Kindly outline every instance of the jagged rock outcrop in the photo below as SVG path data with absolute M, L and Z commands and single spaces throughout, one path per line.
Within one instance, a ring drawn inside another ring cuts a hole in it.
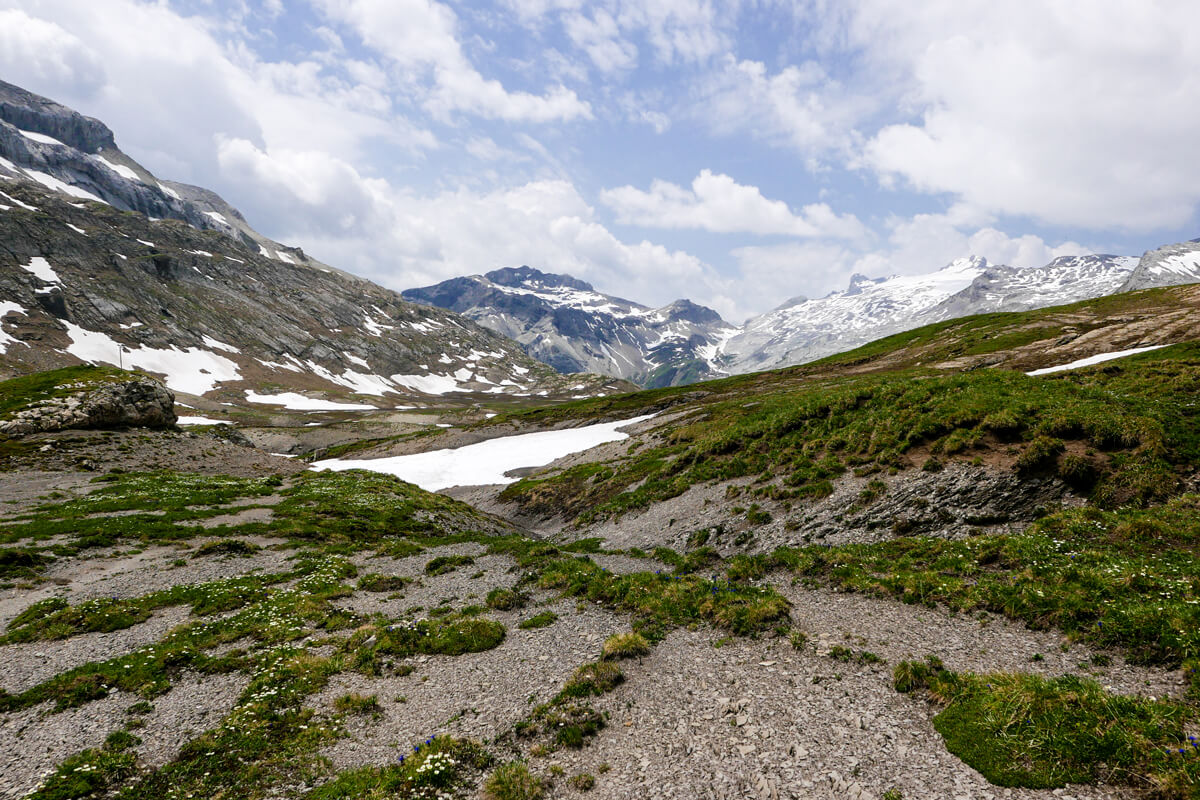
M 174 409 L 175 397 L 161 382 L 145 378 L 85 388 L 76 393 L 47 400 L 19 412 L 11 419 L 0 423 L 0 434 L 15 436 L 72 429 L 104 429 L 132 427 L 164 428 L 173 426 L 177 419 Z

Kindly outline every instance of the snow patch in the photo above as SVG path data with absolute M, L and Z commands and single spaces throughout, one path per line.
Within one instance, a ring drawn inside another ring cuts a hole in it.
M 109 160 L 97 154 L 95 158 L 101 162 L 111 170 L 122 177 L 132 181 L 141 182 L 141 179 L 135 171 L 129 167 Z
M 22 265 L 21 268 L 30 273 L 44 282 L 52 284 L 60 284 L 61 280 L 45 258 L 41 257 L 33 257 L 28 265 Z
M 245 390 L 247 401 L 260 404 L 278 405 L 290 410 L 311 411 L 342 411 L 378 410 L 376 406 L 363 404 L 341 403 L 308 397 L 294 392 L 290 392 L 273 395 L 258 394 L 252 390 Z
M 211 348 L 214 348 L 240 354 L 241 352 L 239 348 L 220 341 L 207 335 L 202 335 L 202 340 L 205 345 Z
M 225 420 L 217 420 L 208 418 L 201 416 L 181 416 L 177 418 L 177 425 L 209 425 L 230 424 Z
M 513 483 L 516 479 L 505 474 L 516 469 L 543 466 L 565 456 L 586 450 L 604 443 L 626 439 L 629 435 L 619 430 L 650 418 L 655 415 L 646 415 L 632 419 L 562 430 L 538 432 L 498 438 L 458 448 L 380 459 L 331 459 L 314 462 L 313 469 L 343 470 L 360 469 L 393 475 L 430 491 L 436 491 L 447 487 Z
M 26 210 L 37 212 L 39 208 L 27 204 L 1 191 L 0 195 L 16 205 Z
M 147 371 L 164 375 L 167 386 L 173 390 L 201 396 L 215 388 L 217 382 L 239 380 L 241 377 L 237 363 L 209 351 L 194 347 L 182 350 L 176 348 L 160 349 L 142 346 L 133 348 L 120 344 L 103 332 L 89 331 L 70 322 L 63 321 L 72 342 L 66 351 L 84 361 L 108 363 L 115 366 L 136 367 Z
M 20 341 L 3 331 L 3 323 L 8 314 L 15 313 L 23 315 L 27 315 L 27 311 L 20 304 L 9 301 L 0 301 L 0 354 L 6 353 L 8 345 Z
M 80 234 L 84 236 L 88 236 L 85 230 L 77 226 L 70 223 L 65 223 L 67 227 Z
M 430 375 L 409 375 L 398 374 L 390 376 L 391 380 L 395 383 L 425 394 L 438 395 L 461 390 L 457 382 L 452 376 Z
M 49 189 L 82 199 L 99 202 L 109 205 L 103 199 L 85 190 L 66 183 L 46 173 L 26 168 L 25 173 L 34 180 Z
M 158 181 L 157 186 L 164 194 L 173 199 L 178 200 L 182 199 L 179 194 L 169 187 Z
M 1026 375 L 1037 376 L 1081 368 L 1162 348 L 1170 345 L 1154 345 L 1094 355 L 1065 364 L 1036 370 L 1026 373 Z
M 43 144 L 55 145 L 63 147 L 68 147 L 65 143 L 54 137 L 40 133 L 18 129 L 21 135 L 33 141 Z

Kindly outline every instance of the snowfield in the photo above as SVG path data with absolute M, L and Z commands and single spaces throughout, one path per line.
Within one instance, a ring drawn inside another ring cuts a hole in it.
M 307 397 L 298 393 L 290 392 L 273 395 L 260 394 L 252 390 L 245 390 L 247 401 L 261 404 L 278 405 L 290 410 L 311 411 L 334 411 L 343 410 L 348 411 L 377 410 L 376 406 L 364 404 L 341 403 Z
M 505 474 L 515 469 L 544 466 L 564 456 L 583 451 L 604 443 L 626 439 L 628 435 L 619 429 L 650 419 L 652 414 L 630 419 L 576 428 L 516 435 L 494 439 L 454 449 L 445 449 L 410 455 L 376 459 L 331 459 L 314 462 L 313 469 L 342 471 L 352 469 L 362 469 L 392 475 L 415 484 L 431 492 L 454 486 L 466 486 L 511 483 L 518 479 Z
M 1039 369 L 1025 373 L 1030 376 L 1037 376 L 1081 368 L 1162 348 L 1169 345 L 1155 345 L 1095 355 L 1061 365 Z

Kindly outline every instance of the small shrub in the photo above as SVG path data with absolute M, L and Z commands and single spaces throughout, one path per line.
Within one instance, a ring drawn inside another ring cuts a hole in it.
M 650 652 L 649 644 L 645 637 L 638 633 L 628 633 L 626 634 L 615 634 L 609 637 L 605 642 L 602 649 L 602 655 L 603 659 L 616 660 L 644 656 Z
M 526 602 L 526 597 L 522 594 L 511 589 L 501 588 L 498 587 L 491 590 L 486 597 L 486 602 L 489 607 L 498 610 L 511 610 L 523 607 Z
M 541 628 L 546 627 L 554 623 L 559 618 L 554 612 L 546 611 L 538 614 L 523 621 L 518 624 L 518 628 L 525 630 Z
M 484 796 L 489 800 L 540 800 L 544 795 L 544 786 L 542 781 L 531 773 L 523 762 L 511 762 L 496 769 L 484 784 Z
M 375 573 L 370 573 L 359 579 L 358 586 L 361 590 L 372 592 L 394 592 L 403 590 L 405 586 L 413 582 L 411 578 L 400 576 L 388 576 Z
M 922 471 L 930 473 L 936 473 L 941 471 L 945 468 L 943 462 L 935 456 L 931 456 L 922 464 Z
M 433 576 L 443 574 L 454 570 L 462 566 L 470 565 L 474 563 L 474 557 L 463 555 L 454 555 L 452 556 L 443 556 L 435 557 L 426 564 L 425 569 L 426 574 Z
M 624 681 L 624 676 L 619 667 L 612 663 L 604 661 L 586 664 L 578 668 L 564 686 L 560 693 L 559 698 L 574 697 L 599 696 L 611 690 Z
M 1064 443 L 1059 439 L 1041 435 L 1030 442 L 1018 458 L 1016 464 L 1018 470 L 1025 472 L 1031 472 L 1048 469 L 1053 466 L 1065 448 Z
M 336 698 L 334 704 L 335 710 L 341 713 L 347 713 L 357 715 L 378 714 L 380 710 L 377 694 L 367 696 L 356 693 L 350 693 Z
M 245 557 L 258 552 L 262 549 L 259 545 L 239 539 L 224 539 L 213 542 L 209 542 L 200 547 L 192 554 L 193 558 L 215 555 L 223 555 Z
M 574 788 L 581 791 L 588 791 L 595 787 L 595 777 L 587 773 L 583 773 L 574 776 L 568 780 L 569 785 Z

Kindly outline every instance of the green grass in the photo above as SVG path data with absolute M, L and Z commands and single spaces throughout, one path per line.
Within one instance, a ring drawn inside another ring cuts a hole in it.
M 534 776 L 523 762 L 510 762 L 499 767 L 489 776 L 484 785 L 484 797 L 488 800 L 541 800 L 544 796 L 544 785 L 541 779 Z
M 607 638 L 602 648 L 602 657 L 606 659 L 617 660 L 640 657 L 646 655 L 650 652 L 649 642 L 639 633 L 634 632 L 625 634 L 615 634 Z
M 486 597 L 487 606 L 497 610 L 514 610 L 523 607 L 527 601 L 527 597 L 522 593 L 514 590 L 501 587 L 497 587 L 489 591 Z
M 455 570 L 463 566 L 467 566 L 474 563 L 474 558 L 466 555 L 452 555 L 448 556 L 439 556 L 432 559 L 426 564 L 425 569 L 426 574 L 433 576 L 444 574 Z
M 460 614 L 453 613 L 431 620 L 381 620 L 361 627 L 341 646 L 352 668 L 369 675 L 379 675 L 387 662 L 419 655 L 457 655 L 488 650 L 497 646 L 505 639 L 506 629 L 497 621 Z
M 756 476 L 755 495 L 786 501 L 824 496 L 832 491 L 832 480 L 850 468 L 862 473 L 919 466 L 908 455 L 922 444 L 945 460 L 971 458 L 982 447 L 1003 452 L 1012 449 L 1017 468 L 1062 473 L 1077 482 L 1091 471 L 1094 501 L 1108 507 L 1159 502 L 1179 490 L 1179 471 L 1200 465 L 1200 345 L 1179 345 L 1123 361 L 1120 366 L 1048 377 L 1032 377 L 997 369 L 947 375 L 918 370 L 823 379 L 747 393 L 717 391 L 666 432 L 663 445 L 643 448 L 609 464 L 581 464 L 550 475 L 526 478 L 507 487 L 501 497 L 538 513 L 564 513 L 582 523 L 622 514 L 676 496 L 696 484 Z M 1061 464 L 1062 446 L 1068 441 L 1087 451 L 1088 464 Z M 651 402 L 654 393 L 641 393 L 641 401 Z M 755 520 L 767 521 L 760 510 Z
M 380 767 L 370 767 L 342 772 L 331 781 L 305 795 L 306 800 L 414 800 L 437 797 L 439 792 L 455 792 L 470 784 L 475 777 L 493 763 L 493 757 L 477 743 L 440 736 L 417 746 L 416 752 L 408 754 L 401 763 Z
M 790 569 L 799 579 L 823 581 L 839 589 L 895 598 L 911 603 L 946 606 L 957 612 L 994 611 L 1039 629 L 1054 628 L 1097 645 L 1122 649 L 1133 662 L 1173 666 L 1200 657 L 1200 495 L 1184 495 L 1158 507 L 1110 511 L 1088 508 L 1060 511 L 1020 534 L 973 537 L 962 541 L 906 536 L 874 544 L 833 547 L 782 548 L 769 555 L 734 557 L 729 563 L 729 577 L 741 581 L 757 579 L 775 569 Z
M 934 726 L 944 738 L 948 749 L 997 786 L 1057 789 L 1071 783 L 1124 784 L 1155 791 L 1160 798 L 1200 798 L 1200 754 L 1185 733 L 1185 723 L 1196 720 L 1196 707 L 1182 703 L 1110 694 L 1093 681 L 1070 676 L 1050 679 L 1028 674 L 978 675 L 946 671 L 935 658 L 925 662 L 903 662 L 895 668 L 897 690 L 905 692 L 921 691 L 943 709 L 934 719 Z
M 546 627 L 553 624 L 558 619 L 558 615 L 550 611 L 543 611 L 518 623 L 518 628 L 525 630 L 536 629 Z

